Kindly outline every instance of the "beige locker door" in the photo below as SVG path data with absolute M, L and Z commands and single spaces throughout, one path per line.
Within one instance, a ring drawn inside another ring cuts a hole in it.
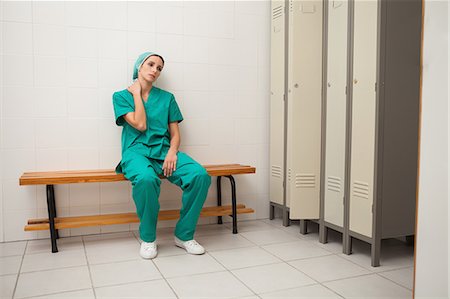
M 377 0 L 356 0 L 354 11 L 354 39 L 353 72 L 352 123 L 350 190 L 350 219 L 349 226 L 350 230 L 369 237 L 372 237 L 372 216 L 374 169 L 375 133 L 376 95 L 375 89 L 376 81 L 377 51 Z
M 322 83 L 322 42 L 323 4 L 321 0 L 315 1 L 291 1 L 289 11 L 292 22 L 289 28 L 289 43 L 290 51 L 289 62 L 290 74 L 288 98 L 288 138 L 287 142 L 288 160 L 288 181 L 287 186 L 289 190 L 290 212 L 290 219 L 319 219 L 320 198 L 319 194 L 320 188 L 321 131 L 321 105 Z
M 324 220 L 338 226 L 343 227 L 344 209 L 345 174 L 346 136 L 346 90 L 347 68 L 348 3 L 348 1 L 334 1 L 330 0 L 328 3 L 328 44 L 327 65 L 326 132 L 324 203 Z
M 271 167 L 270 176 L 270 201 L 283 205 L 283 188 L 284 166 L 284 104 L 285 74 L 285 8 L 284 1 L 272 1 L 271 44 L 271 89 L 270 112 L 270 163 Z

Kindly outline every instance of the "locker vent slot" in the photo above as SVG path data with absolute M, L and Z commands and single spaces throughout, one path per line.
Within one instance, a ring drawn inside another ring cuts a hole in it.
M 362 198 L 369 199 L 369 184 L 367 183 L 362 182 L 354 181 L 352 190 L 353 196 Z
M 288 169 L 288 181 L 291 181 L 292 174 L 291 176 L 292 171 L 289 167 Z
M 274 20 L 281 17 L 283 14 L 283 6 L 279 6 L 274 8 L 273 9 L 273 20 Z
M 337 193 L 341 192 L 341 180 L 339 177 L 329 176 L 328 175 L 327 185 L 327 189 L 330 191 L 339 192 Z
M 273 177 L 282 178 L 282 170 L 280 166 L 272 165 L 271 172 L 271 174 Z
M 293 2 L 295 1 L 291 0 L 289 3 L 290 3 L 290 12 L 293 12 L 293 7 L 294 3 Z
M 316 178 L 315 174 L 296 174 L 295 179 L 295 187 L 298 188 L 315 188 L 316 186 Z
M 343 1 L 333 1 L 333 8 L 338 8 L 342 6 L 343 5 Z

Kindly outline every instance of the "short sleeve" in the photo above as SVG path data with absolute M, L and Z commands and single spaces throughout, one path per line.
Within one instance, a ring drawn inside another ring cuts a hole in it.
M 169 123 L 176 122 L 181 122 L 183 119 L 183 117 L 180 110 L 178 105 L 173 95 L 172 95 L 170 100 L 169 109 Z
M 116 125 L 121 126 L 123 126 L 125 119 L 122 117 L 126 114 L 130 112 L 134 112 L 134 108 L 131 104 L 127 99 L 117 92 L 113 94 L 113 102 L 115 117 Z

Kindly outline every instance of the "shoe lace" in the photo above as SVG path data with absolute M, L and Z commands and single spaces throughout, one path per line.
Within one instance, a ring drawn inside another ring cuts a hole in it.
M 156 247 L 155 243 L 144 242 L 144 244 L 143 249 L 147 251 L 150 250 L 154 250 Z
M 196 241 L 194 240 L 188 240 L 190 241 L 186 241 L 185 244 L 184 242 L 185 246 L 192 247 L 196 247 L 201 245 Z

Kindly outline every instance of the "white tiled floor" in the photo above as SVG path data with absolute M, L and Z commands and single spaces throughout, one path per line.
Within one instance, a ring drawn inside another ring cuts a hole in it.
M 279 219 L 271 220 L 262 220 L 238 222 L 239 235 L 232 235 L 229 222 L 223 225 L 203 225 L 198 227 L 196 238 L 207 250 L 207 254 L 200 256 L 187 255 L 184 250 L 174 246 L 172 239 L 173 229 L 163 228 L 158 230 L 158 257 L 153 260 L 144 260 L 139 257 L 139 239 L 136 232 L 128 232 L 65 238 L 58 240 L 59 252 L 55 254 L 50 253 L 50 243 L 49 239 L 18 242 L 0 243 L 0 298 L 224 298 L 408 298 L 412 297 L 413 248 L 397 240 L 383 241 L 380 267 L 374 268 L 370 266 L 370 245 L 357 240 L 353 240 L 353 255 L 342 255 L 341 238 L 339 233 L 329 232 L 329 244 L 318 243 L 317 227 L 311 224 L 309 235 L 300 235 L 298 224 L 294 223 L 288 227 L 283 227 Z

